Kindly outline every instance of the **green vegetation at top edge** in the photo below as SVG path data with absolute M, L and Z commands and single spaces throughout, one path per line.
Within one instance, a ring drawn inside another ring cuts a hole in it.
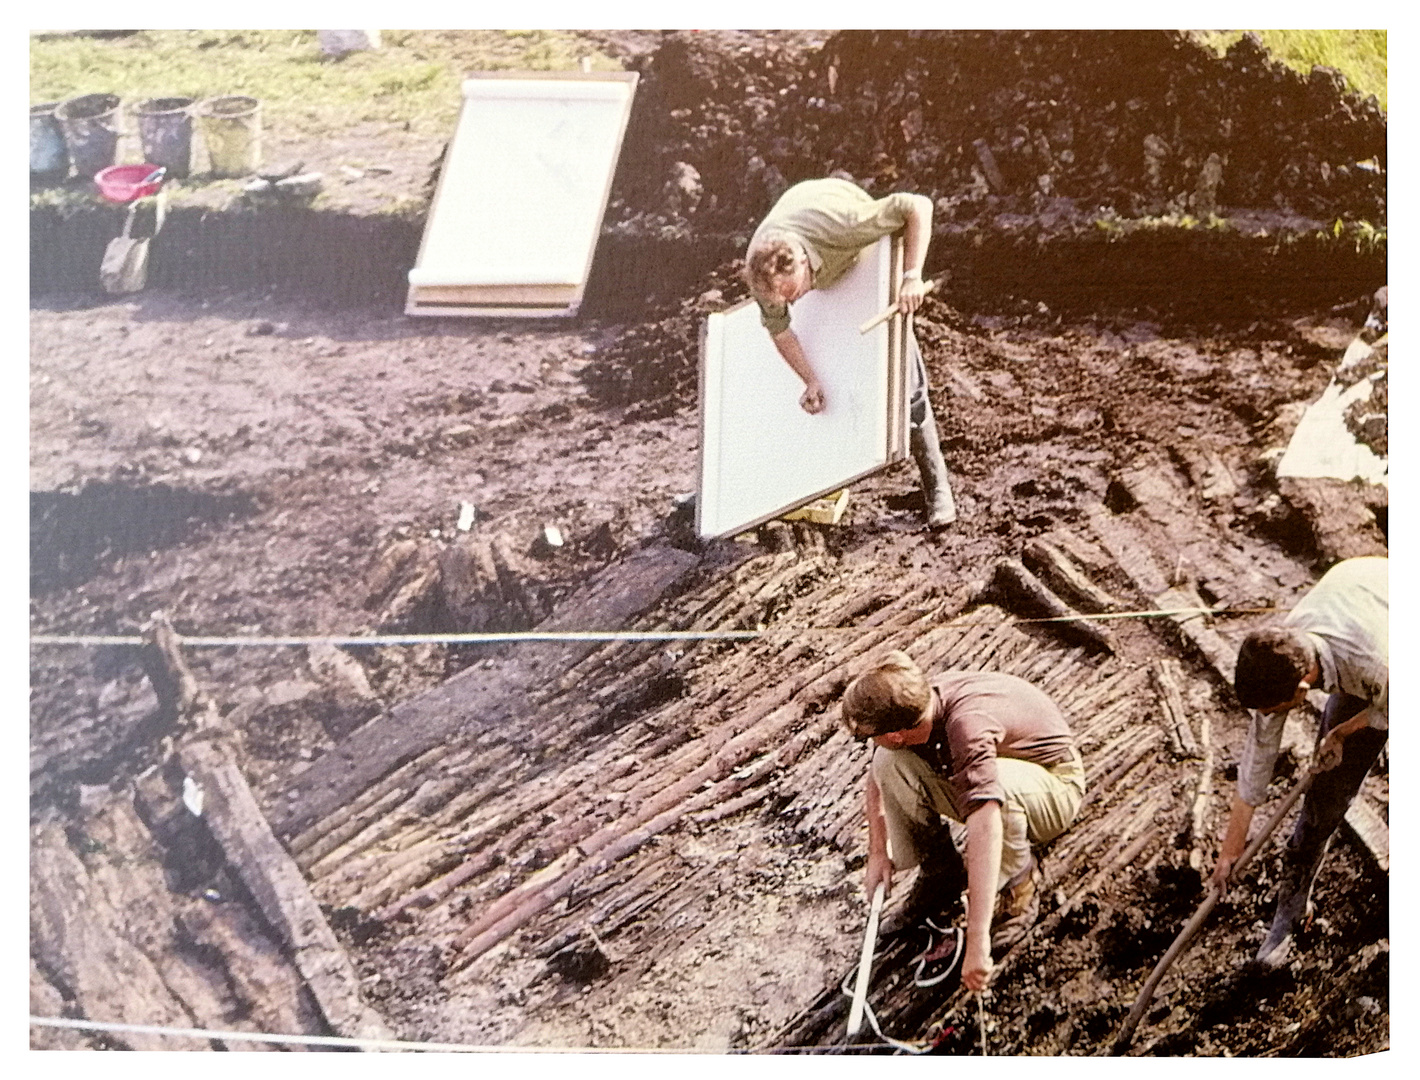
M 1375 95 L 1384 111 L 1387 106 L 1387 30 L 1254 30 L 1271 54 L 1298 72 L 1308 74 L 1313 66 L 1321 65 L 1339 70 L 1351 88 L 1363 95 Z M 1243 35 L 1243 30 L 1195 31 L 1197 39 L 1221 55 Z
M 444 133 L 454 121 L 460 104 L 459 83 L 467 72 L 486 70 L 574 70 L 587 57 L 594 70 L 620 70 L 620 65 L 599 52 L 591 42 L 571 32 L 540 30 L 514 31 L 472 30 L 383 30 L 381 49 L 330 60 L 322 56 L 314 31 L 272 30 L 199 31 L 157 30 L 103 38 L 71 34 L 38 34 L 30 38 L 30 93 L 32 105 L 93 92 L 114 92 L 126 101 L 175 96 L 199 98 L 239 93 L 261 99 L 265 118 L 291 133 L 328 134 L 364 121 L 408 123 L 412 132 Z

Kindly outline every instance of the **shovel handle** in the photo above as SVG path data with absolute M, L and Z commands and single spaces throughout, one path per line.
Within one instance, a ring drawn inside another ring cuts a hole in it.
M 875 890 L 871 905 L 848 1023 L 847 1033 L 850 1038 L 855 1037 L 861 1029 L 865 1008 L 866 997 L 877 935 L 879 919 L 885 896 L 885 883 L 880 881 Z
M 862 323 L 859 328 L 860 334 L 864 334 L 886 321 L 899 311 L 897 305 L 893 305 Z M 937 278 L 924 283 L 923 290 L 924 296 L 934 290 L 937 285 Z

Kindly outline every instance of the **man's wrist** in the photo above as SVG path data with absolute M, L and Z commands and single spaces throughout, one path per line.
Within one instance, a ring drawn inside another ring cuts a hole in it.
M 920 270 L 905 270 L 902 276 L 903 280 L 921 280 L 922 275 Z

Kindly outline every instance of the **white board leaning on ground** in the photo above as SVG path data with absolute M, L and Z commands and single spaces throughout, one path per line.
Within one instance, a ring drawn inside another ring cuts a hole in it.
M 406 313 L 416 315 L 549 316 L 574 314 L 580 306 L 601 226 L 638 76 L 623 72 L 484 74 L 469 77 L 462 85 L 463 103 L 453 138 L 448 148 L 414 268 L 410 269 Z
M 895 300 L 902 245 L 885 238 L 865 251 L 853 268 L 831 288 L 811 291 L 793 305 L 793 328 L 825 389 L 826 409 L 809 415 L 798 404 L 804 386 L 778 353 L 752 301 L 708 317 L 704 330 L 700 370 L 701 446 L 697 528 L 702 538 L 720 537 L 743 531 L 895 462 L 906 455 L 907 419 L 902 317 L 896 317 L 863 334 L 858 327 Z

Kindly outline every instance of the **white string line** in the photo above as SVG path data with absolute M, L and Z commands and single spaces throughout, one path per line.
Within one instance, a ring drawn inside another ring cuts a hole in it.
M 620 1047 L 616 1048 L 579 1046 L 574 1048 L 490 1045 L 349 1038 L 336 1036 L 294 1035 L 131 1024 L 35 1016 L 30 1014 L 29 1023 L 34 1026 L 108 1032 L 196 1038 L 210 1040 L 260 1042 L 344 1047 L 379 1050 L 403 1050 L 435 1052 L 495 1053 L 711 1053 L 716 1051 L 681 1048 L 665 1050 Z
M 336 646 L 362 646 L 431 644 L 490 644 L 540 642 L 627 642 L 717 640 L 754 640 L 773 632 L 792 631 L 796 633 L 838 633 L 862 630 L 858 627 L 799 627 L 784 623 L 773 630 L 676 631 L 547 631 L 337 636 L 177 636 L 178 644 L 198 648 L 246 646 L 279 647 L 325 644 Z M 1188 607 L 1127 612 L 1013 619 L 1018 624 L 1113 620 L 1139 618 L 1278 612 L 1288 610 L 1274 607 L 1241 609 L 1231 608 Z M 147 639 L 139 635 L 85 635 L 31 634 L 31 645 L 107 646 L 147 644 Z M 954 621 L 954 625 L 970 625 L 970 620 Z
M 490 644 L 520 642 L 624 642 L 698 640 L 747 640 L 761 637 L 764 631 L 726 631 L 584 632 L 529 631 L 525 632 L 336 636 L 176 636 L 180 645 L 196 647 L 263 646 L 300 646 L 314 644 L 326 644 L 343 646 L 415 644 Z M 31 644 L 47 645 L 143 645 L 148 639 L 137 635 L 30 635 Z

